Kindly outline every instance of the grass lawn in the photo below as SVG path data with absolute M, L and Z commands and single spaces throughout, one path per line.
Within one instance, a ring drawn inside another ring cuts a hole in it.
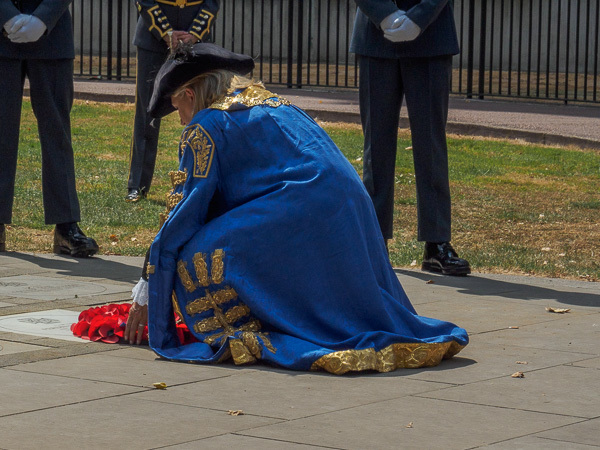
M 531 145 L 517 142 L 449 136 L 450 175 L 453 200 L 453 244 L 460 254 L 469 260 L 475 272 L 522 273 L 600 281 L 600 152 Z M 124 202 L 134 109 L 132 104 L 113 104 L 76 101 L 72 114 L 72 133 L 75 152 L 79 196 L 82 209 L 82 229 L 99 242 L 102 254 L 143 255 L 157 230 L 158 214 L 164 211 L 164 198 L 170 187 L 168 172 L 177 168 L 177 145 L 181 130 L 178 117 L 172 115 L 163 120 L 157 163 L 152 189 L 147 199 L 134 204 Z M 23 110 L 13 220 L 7 234 L 9 251 L 51 252 L 53 227 L 44 224 L 41 188 L 41 158 L 36 124 L 29 102 L 24 102 Z M 415 186 L 409 133 L 400 134 L 396 167 L 395 237 L 390 244 L 390 255 L 393 265 L 403 267 L 420 266 L 423 244 L 416 241 L 416 207 Z M 358 171 L 362 171 L 362 132 L 356 125 L 324 124 L 326 130 Z

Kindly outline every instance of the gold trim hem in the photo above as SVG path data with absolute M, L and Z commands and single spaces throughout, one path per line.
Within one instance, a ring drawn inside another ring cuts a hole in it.
M 413 368 L 432 367 L 437 365 L 444 359 L 448 359 L 460 352 L 464 347 L 454 341 L 443 343 L 395 343 L 379 351 L 372 349 L 337 351 L 323 356 L 312 364 L 311 371 L 322 370 L 338 375 L 342 375 L 350 371 L 362 371 L 371 370 L 381 372 L 390 372 L 399 368 Z

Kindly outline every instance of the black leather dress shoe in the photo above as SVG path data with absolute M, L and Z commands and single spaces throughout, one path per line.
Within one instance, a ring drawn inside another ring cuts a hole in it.
M 76 257 L 88 257 L 97 253 L 99 248 L 95 240 L 86 236 L 82 231 L 77 224 L 73 222 L 74 223 L 62 224 L 58 224 L 55 229 L 54 236 L 54 241 L 53 252 L 59 254 L 65 254 Z
M 125 201 L 130 202 L 136 202 L 143 198 L 145 198 L 147 194 L 145 190 L 141 189 L 137 189 L 133 188 L 134 189 L 128 189 L 128 193 L 125 197 Z
M 449 242 L 436 243 L 426 242 L 422 266 L 422 270 L 433 272 L 441 273 L 445 275 L 465 276 L 471 272 L 469 262 L 459 257 Z
M 6 235 L 5 226 L 4 224 L 0 224 L 0 252 L 5 252 L 6 250 Z

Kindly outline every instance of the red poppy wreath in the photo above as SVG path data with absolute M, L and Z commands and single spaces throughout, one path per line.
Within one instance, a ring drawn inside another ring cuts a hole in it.
M 107 343 L 117 343 L 123 338 L 131 303 L 124 303 L 122 304 L 111 304 L 98 307 L 93 307 L 87 310 L 81 312 L 78 318 L 78 322 L 71 325 L 71 330 L 74 335 L 86 340 L 95 341 L 101 341 Z M 198 341 L 184 323 L 183 324 L 176 315 L 176 327 L 178 338 L 183 345 Z M 148 327 L 146 325 L 143 331 L 142 338 L 142 342 L 148 343 Z

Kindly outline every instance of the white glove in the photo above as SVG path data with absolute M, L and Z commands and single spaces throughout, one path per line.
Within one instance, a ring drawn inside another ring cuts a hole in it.
M 21 28 L 29 19 L 29 15 L 25 14 L 18 14 L 10 19 L 5 23 L 3 27 L 7 35 L 15 32 Z
M 394 23 L 395 27 L 393 28 L 383 28 L 385 38 L 395 43 L 411 41 L 417 38 L 421 31 L 420 27 L 404 14 L 401 18 L 395 19 Z
M 15 32 L 9 34 L 8 37 L 12 42 L 17 43 L 25 43 L 34 42 L 38 41 L 47 29 L 46 25 L 40 19 L 35 16 L 31 15 L 27 21 L 22 27 Z
M 391 29 L 399 27 L 404 20 L 406 16 L 405 15 L 405 11 L 401 10 L 397 10 L 382 20 L 379 27 L 383 30 L 387 29 Z
M 148 290 L 148 282 L 141 277 L 137 284 L 133 287 L 132 292 L 131 298 L 140 306 L 144 306 L 148 304 L 149 295 Z

